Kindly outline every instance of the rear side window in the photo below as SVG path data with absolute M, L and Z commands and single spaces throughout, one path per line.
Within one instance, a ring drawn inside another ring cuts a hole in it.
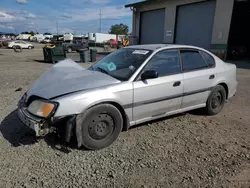
M 187 71 L 197 70 L 201 69 L 206 68 L 208 67 L 206 62 L 199 52 L 195 50 L 182 50 L 180 51 L 181 55 L 181 58 L 183 66 L 183 70 L 184 72 Z
M 208 67 L 214 67 L 215 65 L 215 61 L 213 57 L 207 53 L 203 51 L 200 51 L 201 54 L 207 63 Z

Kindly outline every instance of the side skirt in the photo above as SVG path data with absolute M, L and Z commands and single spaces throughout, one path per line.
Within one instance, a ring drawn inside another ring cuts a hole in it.
M 161 114 L 157 116 L 148 117 L 135 121 L 131 121 L 130 123 L 130 127 L 135 125 L 150 121 L 165 117 L 181 113 L 189 111 L 196 109 L 202 108 L 206 106 L 206 103 L 202 104 L 201 104 L 185 108 L 169 112 L 167 112 L 163 114 Z

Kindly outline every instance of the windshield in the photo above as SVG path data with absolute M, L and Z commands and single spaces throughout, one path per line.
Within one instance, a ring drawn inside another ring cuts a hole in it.
M 105 57 L 95 64 L 89 68 L 90 70 L 99 71 L 109 75 L 121 81 L 127 81 L 133 74 L 141 65 L 152 52 L 151 50 L 138 49 L 132 48 L 122 48 L 112 53 Z

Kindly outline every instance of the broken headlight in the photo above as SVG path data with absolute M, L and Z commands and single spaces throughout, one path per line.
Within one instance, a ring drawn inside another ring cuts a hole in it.
M 40 100 L 35 100 L 29 105 L 28 110 L 31 114 L 32 114 L 37 116 L 46 118 L 47 117 L 51 116 L 54 111 L 55 113 L 55 111 L 57 107 L 57 103 L 44 101 Z

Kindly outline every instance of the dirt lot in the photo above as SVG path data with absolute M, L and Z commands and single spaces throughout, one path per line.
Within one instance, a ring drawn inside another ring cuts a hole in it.
M 77 150 L 73 144 L 66 146 L 57 138 L 50 136 L 38 141 L 30 135 L 30 131 L 20 122 L 15 111 L 17 103 L 21 96 L 38 77 L 52 65 L 39 62 L 43 59 L 41 49 L 35 49 L 30 51 L 26 50 L 21 53 L 15 53 L 11 50 L 0 50 L 0 120 L 2 120 L 0 127 L 0 188 L 11 187 L 91 187 L 173 187 L 177 188 L 184 187 L 245 187 L 250 188 L 250 76 L 250 64 L 244 63 L 238 63 L 238 77 L 239 85 L 237 95 L 226 104 L 222 113 L 213 117 L 207 117 L 194 113 L 188 113 L 138 126 L 122 133 L 119 138 L 111 147 L 98 151 Z M 74 60 L 79 60 L 78 54 L 70 54 Z M 14 91 L 20 87 L 23 91 Z M 86 67 L 90 64 L 81 64 Z

